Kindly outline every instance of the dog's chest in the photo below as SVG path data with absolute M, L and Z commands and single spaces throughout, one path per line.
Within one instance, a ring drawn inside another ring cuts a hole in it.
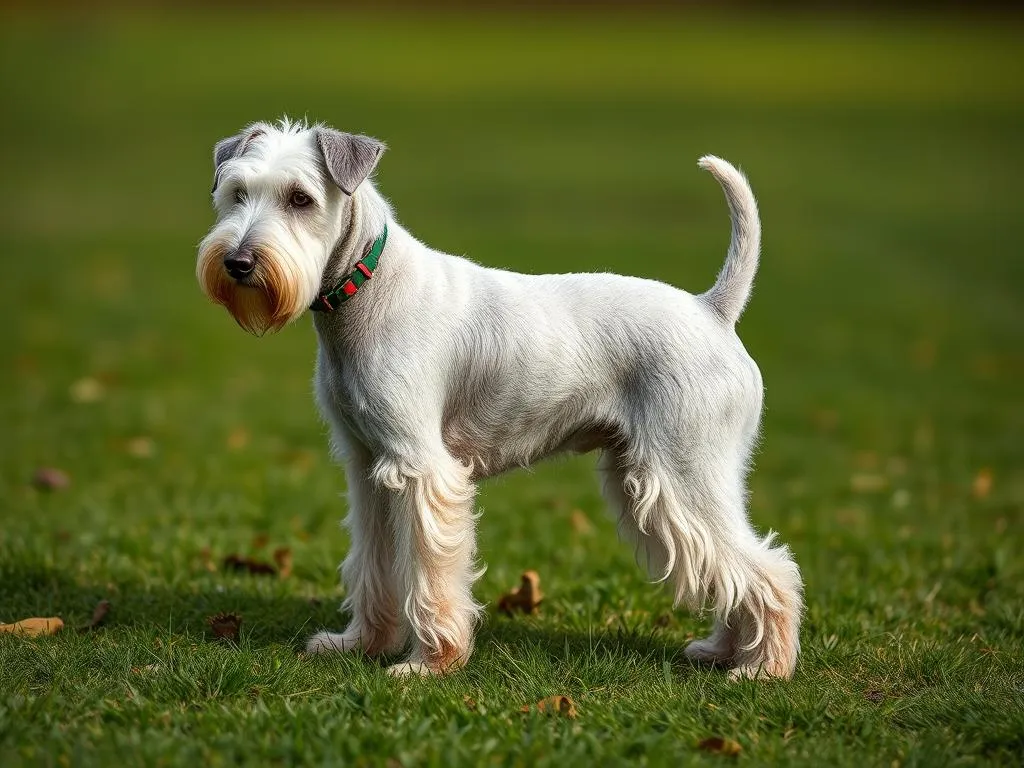
M 340 427 L 364 443 L 367 441 L 365 431 L 354 415 L 354 403 L 356 399 L 356 393 L 346 377 L 344 368 L 334 363 L 324 351 L 319 351 L 314 378 L 314 385 L 317 403 L 323 417 L 336 427 Z

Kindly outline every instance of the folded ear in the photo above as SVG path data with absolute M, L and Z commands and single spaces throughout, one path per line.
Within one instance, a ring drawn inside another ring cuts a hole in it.
M 218 185 L 219 177 L 219 171 L 222 164 L 235 156 L 239 147 L 246 136 L 245 132 L 220 140 L 215 145 L 213 154 L 214 164 L 214 178 L 211 193 L 215 191 Z
M 223 163 L 239 155 L 244 150 L 247 143 L 263 133 L 262 129 L 249 127 L 238 134 L 218 141 L 215 145 L 213 154 L 215 171 L 213 184 L 211 192 L 215 191 L 218 185 L 220 168 Z
M 385 148 L 383 143 L 371 137 L 340 132 L 329 128 L 317 128 L 317 140 L 325 161 L 326 168 L 333 182 L 346 194 L 351 196 L 362 181 L 372 172 Z

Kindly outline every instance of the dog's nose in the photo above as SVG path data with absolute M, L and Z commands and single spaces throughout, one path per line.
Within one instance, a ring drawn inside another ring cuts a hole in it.
M 224 265 L 227 271 L 233 278 L 238 279 L 243 278 L 252 272 L 255 266 L 255 258 L 251 249 L 247 248 L 242 248 L 224 258 Z

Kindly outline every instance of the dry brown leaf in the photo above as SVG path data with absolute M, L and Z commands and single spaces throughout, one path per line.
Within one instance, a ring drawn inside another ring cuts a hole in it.
M 463 699 L 466 706 L 469 710 L 473 711 L 477 709 L 477 703 L 474 699 L 467 695 L 463 695 Z
M 208 547 L 203 547 L 200 553 L 200 559 L 203 567 L 210 572 L 216 572 L 217 567 L 213 559 L 211 549 Z
M 63 621 L 58 617 L 51 617 L 47 618 L 29 618 L 10 624 L 0 624 L 0 633 L 8 633 L 28 637 L 33 637 L 56 634 L 64 627 Z
M 979 499 L 983 499 L 987 497 L 991 491 L 993 480 L 993 476 L 992 471 L 988 468 L 982 468 L 975 477 L 972 486 L 972 491 L 975 498 Z
M 593 525 L 588 517 L 582 510 L 574 509 L 571 514 L 571 524 L 575 532 L 582 535 L 588 535 L 593 532 Z
M 99 602 L 94 609 L 92 617 L 89 623 L 80 627 L 78 631 L 82 633 L 90 631 L 100 626 L 105 620 L 110 611 L 111 605 L 109 601 L 105 599 Z
M 61 490 L 67 488 L 71 482 L 69 476 L 61 470 L 50 467 L 43 467 L 36 470 L 32 478 L 32 482 L 35 487 L 45 490 Z
M 535 706 L 537 711 L 547 714 L 559 714 L 567 717 L 571 719 L 576 719 L 577 715 L 577 711 L 574 703 L 571 698 L 561 695 L 555 695 L 543 699 L 537 702 Z M 520 710 L 522 712 L 530 712 L 532 708 L 531 705 L 523 705 Z
M 703 739 L 698 745 L 698 748 L 705 751 L 726 756 L 733 757 L 737 756 L 741 753 L 742 749 L 741 745 L 734 740 L 727 738 L 715 736 Z
M 540 578 L 536 571 L 531 570 L 523 573 L 520 586 L 511 590 L 500 598 L 497 605 L 498 609 L 510 615 L 517 610 L 530 614 L 534 614 L 543 597 L 540 588 Z
M 278 575 L 282 578 L 287 578 L 291 575 L 293 566 L 293 558 L 291 549 L 288 547 L 279 547 L 273 551 L 273 558 L 278 568 Z
M 223 562 L 223 566 L 225 570 L 245 571 L 251 574 L 258 575 L 276 575 L 277 572 L 274 566 L 268 563 L 245 557 L 235 554 L 231 554 L 224 558 Z
M 237 641 L 242 620 L 240 616 L 234 613 L 219 613 L 213 616 L 208 617 L 207 621 L 216 638 Z
M 257 550 L 265 548 L 269 542 L 269 535 L 265 533 L 258 533 L 253 537 L 252 548 Z

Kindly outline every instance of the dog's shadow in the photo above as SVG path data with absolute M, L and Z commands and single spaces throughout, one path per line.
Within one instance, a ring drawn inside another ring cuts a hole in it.
M 208 620 L 219 613 L 235 613 L 241 618 L 240 642 L 253 651 L 283 646 L 300 653 L 310 635 L 321 629 L 341 630 L 349 617 L 338 610 L 338 594 L 308 599 L 275 587 L 273 577 L 229 576 L 212 579 L 210 584 L 199 587 L 194 584 L 176 589 L 168 583 L 115 582 L 106 584 L 81 584 L 63 569 L 38 565 L 12 566 L 9 562 L 0 572 L 0 600 L 6 621 L 35 616 L 60 616 L 68 629 L 87 631 L 94 635 L 127 631 L 161 636 L 186 635 L 194 640 L 216 641 Z M 642 657 L 653 663 L 668 662 L 677 673 L 692 668 L 682 653 L 682 643 L 671 634 L 655 626 L 611 627 L 585 631 L 568 627 L 562 629 L 528 617 L 507 617 L 491 609 L 486 613 L 476 636 L 476 656 L 487 658 L 509 648 L 516 657 L 528 654 L 558 664 L 573 660 L 599 658 L 606 664 L 629 664 Z M 100 625 L 89 629 L 94 609 L 104 599 L 111 604 Z M 362 663 L 381 666 L 400 660 L 397 656 L 380 659 L 364 657 Z

